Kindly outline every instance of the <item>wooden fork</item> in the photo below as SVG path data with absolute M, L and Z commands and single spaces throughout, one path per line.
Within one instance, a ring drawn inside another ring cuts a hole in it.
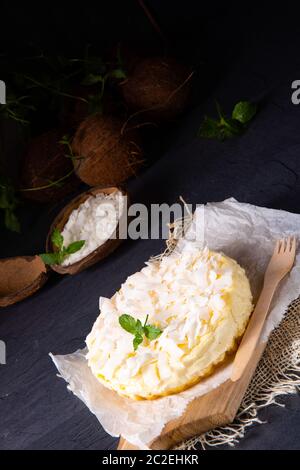
M 290 237 L 286 239 L 277 240 L 274 251 L 264 276 L 264 285 L 255 308 L 252 315 L 245 333 L 237 351 L 233 364 L 233 370 L 230 379 L 234 382 L 240 379 L 250 360 L 259 340 L 270 306 L 273 297 L 276 289 L 279 283 L 283 278 L 291 269 L 294 263 L 296 248 L 296 241 L 295 237 Z

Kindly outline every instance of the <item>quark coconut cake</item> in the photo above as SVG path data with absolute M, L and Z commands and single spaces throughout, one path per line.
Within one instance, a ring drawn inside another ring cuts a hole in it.
M 101 313 L 87 338 L 88 354 L 88 363 L 95 377 L 103 384 L 121 395 L 134 399 L 154 399 L 182 391 L 193 385 L 213 372 L 215 366 L 223 362 L 227 353 L 233 350 L 237 339 L 243 334 L 252 310 L 252 297 L 249 283 L 244 270 L 236 261 L 222 254 L 205 249 L 186 248 L 182 253 L 174 253 L 158 261 L 149 261 L 141 271 L 129 276 L 118 292 L 110 299 L 101 299 Z

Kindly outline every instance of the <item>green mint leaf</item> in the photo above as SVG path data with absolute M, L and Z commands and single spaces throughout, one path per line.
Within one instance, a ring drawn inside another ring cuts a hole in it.
M 51 236 L 51 240 L 52 244 L 58 248 L 60 250 L 62 249 L 63 245 L 64 238 L 63 237 L 59 230 L 56 228 L 55 227 Z
M 137 323 L 135 319 L 130 315 L 126 314 L 124 314 L 119 317 L 119 323 L 123 329 L 130 333 L 135 335 L 138 333 L 137 328 Z
M 138 318 L 136 321 L 136 332 L 140 334 L 143 334 L 143 326 L 140 320 Z
M 205 116 L 204 120 L 202 124 L 199 129 L 198 134 L 199 137 L 208 138 L 218 138 L 219 133 L 219 129 L 218 122 L 215 120 L 206 116 Z
M 150 325 L 146 325 L 145 327 L 144 325 L 144 332 L 146 337 L 151 341 L 157 338 L 162 334 L 162 330 L 161 330 L 158 328 Z
M 20 232 L 20 224 L 15 214 L 12 210 L 8 209 L 5 210 L 4 221 L 5 225 L 8 230 L 15 232 Z
M 136 333 L 136 334 L 133 340 L 133 344 L 134 350 L 137 350 L 138 346 L 143 342 L 143 338 L 141 334 L 140 333 Z
M 249 101 L 241 101 L 236 104 L 233 110 L 232 114 L 232 118 L 238 121 L 243 124 L 247 124 L 255 115 L 257 111 L 257 107 L 256 104 L 248 102 Z
M 60 253 L 45 253 L 39 255 L 43 261 L 46 265 L 60 264 L 62 260 L 61 259 Z
M 139 319 L 135 320 L 131 315 L 124 314 L 119 317 L 119 322 L 123 329 L 130 333 L 134 335 L 133 346 L 135 351 L 143 341 L 143 335 L 145 335 L 150 341 L 156 339 L 162 334 L 162 330 L 153 326 L 146 324 L 148 318 L 148 314 L 143 326 Z
M 244 132 L 246 124 L 253 118 L 257 110 L 257 108 L 255 104 L 245 101 L 241 101 L 234 106 L 231 118 L 228 118 L 224 115 L 218 102 L 216 102 L 216 106 L 219 119 L 217 120 L 206 116 L 198 132 L 198 137 L 210 138 L 214 138 L 222 141 L 229 138 L 240 135 Z
M 244 130 L 244 129 L 240 122 L 230 118 L 228 119 L 223 119 L 222 121 L 222 125 L 220 128 L 220 136 L 221 140 L 225 140 L 225 139 L 240 135 Z
M 76 241 L 71 243 L 68 247 L 64 248 L 64 255 L 69 255 L 75 253 L 81 249 L 84 245 L 85 244 L 85 240 L 79 240 L 81 241 Z
M 110 72 L 110 76 L 117 79 L 126 79 L 127 77 L 127 76 L 124 70 L 120 68 L 116 69 Z

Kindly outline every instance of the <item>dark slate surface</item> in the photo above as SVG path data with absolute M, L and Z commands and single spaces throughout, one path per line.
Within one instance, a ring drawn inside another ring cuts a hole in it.
M 232 31 L 233 23 L 236 27 L 225 52 L 230 55 L 230 45 L 235 41 L 242 44 L 231 63 L 230 67 L 207 100 L 179 121 L 170 139 L 171 143 L 163 157 L 134 181 L 129 182 L 128 187 L 135 202 L 176 202 L 181 194 L 187 202 L 198 203 L 220 200 L 232 196 L 239 200 L 270 207 L 300 212 L 300 189 L 298 177 L 300 166 L 300 108 L 291 103 L 291 82 L 300 77 L 299 48 L 299 27 L 292 11 L 279 11 L 269 19 L 267 10 L 258 15 L 248 10 L 225 26 Z M 84 346 L 84 340 L 98 314 L 98 299 L 100 295 L 111 296 L 129 274 L 139 269 L 149 256 L 161 252 L 164 241 L 143 240 L 124 243 L 120 249 L 100 264 L 74 277 L 54 276 L 38 294 L 17 305 L 1 310 L 0 321 L 0 337 L 7 343 L 7 365 L 0 367 L 0 449 L 110 449 L 115 447 L 117 441 L 105 433 L 96 419 L 79 400 L 66 390 L 65 383 L 56 377 L 56 371 L 48 355 L 49 351 L 63 355 Z M 284 398 L 285 408 L 270 407 L 259 414 L 267 423 L 263 425 L 253 425 L 236 449 L 296 449 L 300 447 L 300 398 L 296 395 Z M 260 111 L 245 136 L 223 143 L 195 139 L 195 133 L 205 112 L 212 112 L 215 96 L 228 111 L 238 99 L 245 98 L 261 101 Z M 43 238 L 54 213 L 34 211 L 27 217 L 28 229 L 22 239 L 7 236 L 5 254 L 36 252 L 41 249 Z M 222 55 L 222 35 L 220 35 L 219 54 Z

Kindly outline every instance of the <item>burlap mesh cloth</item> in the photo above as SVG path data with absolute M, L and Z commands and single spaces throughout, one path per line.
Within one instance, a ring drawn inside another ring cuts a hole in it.
M 226 444 L 233 446 L 245 435 L 246 429 L 254 423 L 263 423 L 258 416 L 258 410 L 271 404 L 285 406 L 276 400 L 277 396 L 295 393 L 300 389 L 300 296 L 289 307 L 279 326 L 272 331 L 265 350 L 247 390 L 235 419 L 232 424 L 216 428 L 184 442 L 175 449 L 204 449 L 210 446 L 218 446 Z M 189 213 L 187 217 L 177 220 L 169 226 L 170 230 L 165 252 L 155 258 L 166 256 L 176 249 L 177 242 L 189 228 L 193 215 Z M 182 202 L 185 203 L 181 197 Z

